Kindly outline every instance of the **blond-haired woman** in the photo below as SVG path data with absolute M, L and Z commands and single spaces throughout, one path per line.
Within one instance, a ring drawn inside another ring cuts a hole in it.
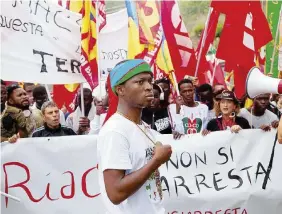
M 219 101 L 215 103 L 215 110 L 216 116 L 217 118 L 210 120 L 207 126 L 207 129 L 202 132 L 203 135 L 207 135 L 208 133 L 212 131 L 216 131 L 231 130 L 231 132 L 237 133 L 242 129 L 250 129 L 250 126 L 247 120 L 244 118 L 237 116 L 240 110 L 239 102 L 238 101 L 234 93 L 230 91 L 226 90 L 224 90 L 221 94 L 216 97 Z

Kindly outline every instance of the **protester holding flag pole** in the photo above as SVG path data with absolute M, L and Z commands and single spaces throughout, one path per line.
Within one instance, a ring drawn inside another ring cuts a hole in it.
M 96 18 L 96 49 L 97 55 L 96 57 L 97 61 L 97 65 L 98 81 L 99 90 L 98 91 L 98 102 L 101 102 L 102 100 L 102 90 L 101 75 L 100 68 L 99 63 L 100 65 L 99 58 L 99 31 L 100 27 L 99 18 L 99 9 L 98 7 L 99 1 L 97 1 L 95 2 Z M 96 117 L 96 121 L 100 124 L 100 114 L 96 114 L 95 117 Z

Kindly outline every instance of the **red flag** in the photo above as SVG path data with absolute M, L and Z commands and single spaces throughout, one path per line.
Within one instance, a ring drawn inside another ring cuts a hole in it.
M 211 5 L 211 7 L 215 9 L 219 12 L 227 15 L 228 14 L 233 13 L 237 14 L 242 13 L 246 13 L 248 10 L 248 6 L 250 1 L 243 0 L 239 1 L 229 0 L 212 0 Z
M 257 51 L 264 46 L 273 39 L 272 36 L 267 19 L 265 16 L 263 11 L 261 5 L 260 1 L 256 2 L 251 2 L 250 6 L 252 10 L 253 22 L 253 33 L 255 44 L 255 50 Z
M 215 65 L 215 61 L 213 62 L 209 61 L 208 62 L 206 58 L 202 61 L 201 66 L 201 73 L 199 73 L 199 76 L 198 76 L 200 84 L 207 83 L 213 85 L 217 84 L 221 84 L 225 86 L 226 88 L 226 81 L 225 83 L 224 73 L 219 63 Z M 215 67 L 216 65 L 216 69 Z M 213 78 L 213 82 L 212 80 Z
M 69 112 L 73 112 L 72 105 L 74 105 L 74 103 L 73 102 L 78 89 L 79 89 L 79 84 L 70 84 L 68 85 L 54 85 L 53 88 L 53 100 L 55 101 L 59 108 L 63 108 L 62 107 L 64 104 L 65 106 Z
M 136 59 L 140 58 L 145 60 L 151 66 L 153 66 L 156 60 L 158 53 L 163 42 L 163 29 L 160 20 L 160 7 L 158 1 L 126 1 L 127 6 L 128 14 L 135 16 L 136 22 L 138 24 L 139 34 L 139 38 L 140 44 L 146 44 L 144 50 L 139 54 L 135 56 Z
M 235 65 L 233 69 L 234 73 L 234 81 L 235 93 L 238 98 L 240 98 L 244 96 L 245 94 L 245 84 L 246 80 L 249 70 L 248 68 L 245 68 L 241 66 L 237 65 L 236 67 Z
M 154 44 L 154 40 L 156 37 L 161 26 L 160 19 L 160 6 L 158 1 L 150 1 L 144 0 L 146 1 L 134 1 L 131 3 L 136 4 L 136 12 L 138 17 L 139 29 L 139 35 L 140 43 L 143 44 Z
M 213 9 L 211 13 L 210 18 L 208 24 L 206 35 L 205 43 L 203 48 L 202 49 L 202 57 L 204 57 L 212 44 L 213 44 L 215 37 L 216 30 L 218 22 L 218 20 L 220 13 L 214 9 Z M 203 38 L 204 30 L 203 31 L 196 51 L 199 58 L 199 53 L 202 43 Z
M 223 59 L 227 62 L 234 64 L 238 64 L 245 67 L 250 68 L 255 65 L 255 56 L 254 39 L 250 33 L 250 29 L 245 26 L 246 16 L 237 16 L 227 16 L 225 22 L 221 35 L 220 42 L 218 46 L 217 55 L 216 53 L 217 58 Z
M 225 80 L 224 73 L 220 65 L 221 64 L 217 64 L 216 66 L 214 77 L 213 85 L 217 84 L 221 84 L 225 86 L 226 87 L 227 87 L 226 84 Z M 216 65 L 213 65 L 213 69 L 214 67 Z
M 110 75 L 108 75 L 107 82 L 108 87 L 109 105 L 110 103 L 106 117 L 104 121 L 104 122 L 103 126 L 109 118 L 117 111 L 118 102 L 118 98 L 113 92 L 111 88 L 110 79 Z
M 83 0 L 79 1 L 73 0 L 58 0 L 58 3 L 64 7 L 74 12 L 80 13 L 82 14 L 81 29 L 81 72 L 93 90 L 98 84 L 98 74 L 97 55 L 97 26 L 99 32 L 106 24 L 105 1 L 103 0 Z M 95 25 L 99 22 L 99 26 Z
M 229 64 L 229 62 L 240 65 L 247 68 L 252 67 L 255 63 L 255 54 L 261 47 L 265 45 L 272 40 L 272 36 L 269 28 L 267 20 L 262 10 L 260 1 L 217 1 L 213 0 L 210 6 L 222 13 L 226 14 L 226 19 L 221 36 L 219 45 L 217 53 L 217 57 L 226 60 Z
M 272 38 L 271 33 L 264 14 L 262 10 L 260 1 L 213 1 L 210 5 L 220 12 L 226 14 L 226 20 L 221 34 L 220 41 L 217 52 L 217 58 L 224 59 L 229 70 L 234 70 L 235 90 L 236 96 L 241 97 L 245 92 L 245 79 L 250 68 L 255 65 L 255 56 L 258 49 L 267 44 Z
M 208 62 L 207 63 L 206 56 L 207 52 L 213 43 L 214 41 L 216 31 L 218 20 L 220 13 L 213 9 L 211 13 L 207 28 L 205 42 L 203 47 L 202 48 L 201 57 L 199 57 L 201 46 L 202 46 L 204 30 L 202 33 L 201 38 L 196 51 L 198 57 L 198 61 L 200 58 L 198 72 L 198 77 L 199 81 L 201 84 L 205 83 L 209 83 L 211 82 L 207 82 L 208 78 L 208 73 L 209 71 L 211 75 L 213 71 L 213 65 L 212 68 Z
M 99 22 L 98 21 L 99 25 L 99 32 L 100 32 L 102 28 L 106 25 L 106 11 L 105 0 L 96 0 L 98 4 L 98 14 L 99 12 L 98 16 Z
M 175 73 L 177 80 L 183 79 L 185 75 L 193 76 L 195 71 L 196 63 L 196 59 L 194 50 L 192 44 L 192 42 L 189 36 L 186 28 L 182 19 L 177 2 L 174 0 L 170 1 L 161 1 L 162 23 L 166 39 L 168 44 L 169 50 L 172 60 L 173 66 L 175 70 Z

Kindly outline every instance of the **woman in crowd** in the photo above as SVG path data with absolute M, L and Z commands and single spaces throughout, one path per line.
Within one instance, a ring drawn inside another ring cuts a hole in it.
M 249 129 L 250 127 L 248 121 L 244 118 L 237 116 L 238 112 L 239 114 L 240 108 L 239 103 L 233 92 L 226 90 L 224 90 L 221 94 L 216 97 L 216 98 L 220 101 L 215 103 L 215 108 L 216 118 L 209 121 L 208 125 L 206 130 L 203 130 L 202 134 L 205 136 L 206 135 L 212 131 L 216 131 L 231 130 L 231 132 L 237 133 L 242 129 Z

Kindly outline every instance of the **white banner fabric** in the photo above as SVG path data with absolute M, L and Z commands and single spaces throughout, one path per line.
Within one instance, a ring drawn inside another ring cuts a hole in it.
M 170 135 L 161 135 L 158 140 L 164 143 L 172 145 L 173 153 L 170 160 L 161 167 L 161 172 L 164 195 L 164 205 L 166 209 L 166 214 L 281 214 L 282 208 L 282 172 L 281 168 L 282 156 L 282 146 L 277 144 L 272 170 L 265 191 L 262 187 L 268 166 L 275 135 L 274 131 L 266 133 L 259 130 L 247 130 L 234 135 L 229 132 L 216 132 L 204 137 L 197 135 L 186 136 L 178 141 L 174 141 Z M 96 136 L 79 136 L 75 137 L 21 139 L 17 144 L 2 144 L 1 183 L 1 191 L 20 198 L 22 202 L 17 202 L 3 196 L 1 198 L 1 214 L 76 214 L 80 213 L 89 214 L 105 214 L 104 208 L 100 200 L 97 178 Z
M 127 10 L 125 9 L 118 12 L 111 14 L 107 15 L 107 24 L 102 30 L 99 36 L 99 44 L 100 62 L 101 80 L 106 81 L 108 75 L 112 68 L 118 63 L 122 61 L 127 59 L 128 41 L 128 19 Z
M 116 64 L 122 61 L 127 59 L 128 43 L 128 19 L 127 10 L 125 9 L 118 12 L 111 14 L 107 14 L 107 23 L 101 31 L 99 35 L 99 67 L 101 75 L 101 88 L 97 86 L 94 90 L 93 95 L 98 97 L 100 94 L 100 88 L 101 90 L 101 94 L 103 97 L 106 93 L 105 89 L 105 85 L 109 72 L 114 68 Z M 88 83 L 84 84 L 90 87 Z
M 80 28 L 81 15 L 67 10 L 60 6 L 43 0 L 31 1 L 16 1 L 1 1 L 0 26 L 1 24 L 1 66 L 2 74 L 1 78 L 8 81 L 31 82 L 50 84 L 62 84 L 86 82 L 80 71 L 80 43 L 81 39 Z

